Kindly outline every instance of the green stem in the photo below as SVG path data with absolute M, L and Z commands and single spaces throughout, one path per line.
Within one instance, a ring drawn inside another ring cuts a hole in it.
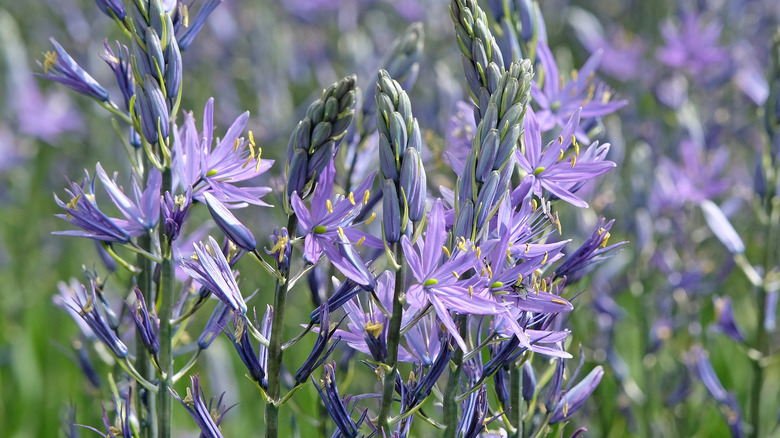
M 764 386 L 764 360 L 768 354 L 768 335 L 764 321 L 766 317 L 767 278 L 775 262 L 774 249 L 778 222 L 780 222 L 780 199 L 776 194 L 769 201 L 767 206 L 770 211 L 768 217 L 765 234 L 767 243 L 765 248 L 764 261 L 764 278 L 760 287 L 756 288 L 756 304 L 758 311 L 757 328 L 755 349 L 760 353 L 752 357 L 753 376 L 751 392 L 750 415 L 750 420 L 752 427 L 751 437 L 760 437 L 760 418 L 762 390 Z
M 384 430 L 389 436 L 389 416 L 395 388 L 395 376 L 397 372 L 397 358 L 401 335 L 400 335 L 403 312 L 403 306 L 400 299 L 404 291 L 406 270 L 405 268 L 406 264 L 402 263 L 400 269 L 396 271 L 392 315 L 389 323 L 387 343 L 388 351 L 383 386 L 382 399 L 378 419 L 379 428 Z M 393 254 L 396 259 L 395 262 L 398 262 L 401 249 L 400 242 L 393 243 Z
M 268 383 L 267 394 L 271 402 L 265 405 L 265 438 L 276 438 L 278 434 L 278 418 L 279 408 L 276 404 L 280 395 L 280 378 L 282 363 L 282 345 L 285 310 L 288 286 L 289 271 L 280 272 L 281 278 L 276 280 L 271 333 L 268 350 Z M 294 238 L 295 230 L 297 226 L 297 219 L 296 215 L 289 215 L 287 229 L 291 239 Z
M 513 366 L 510 371 L 510 407 L 509 414 L 510 420 L 516 429 L 512 435 L 513 438 L 518 438 L 522 437 L 523 425 L 523 411 L 521 407 L 522 374 L 521 367 Z
M 136 401 L 136 411 L 139 417 L 140 433 L 141 438 L 153 438 L 157 436 L 156 405 L 155 395 L 145 388 L 139 385 Z M 137 279 L 137 285 L 149 305 L 154 305 L 152 273 L 153 269 L 153 263 L 143 255 L 137 254 L 137 264 L 142 270 Z M 149 353 L 140 336 L 136 336 L 136 351 L 135 368 L 144 379 L 151 382 L 156 379 L 155 371 L 151 365 Z M 152 243 L 149 235 L 144 235 L 139 238 L 138 245 L 150 251 Z
M 443 411 L 446 429 L 443 435 L 446 438 L 455 438 L 457 433 L 458 413 L 458 407 L 457 403 L 446 401 L 450 400 L 454 400 L 456 392 L 460 389 L 460 378 L 462 367 L 464 353 L 460 347 L 456 347 L 452 360 L 456 368 L 450 372 L 445 390 L 443 399 L 445 402 Z M 467 314 L 458 315 L 457 321 L 460 326 L 460 335 L 462 339 L 467 339 Z
M 169 389 L 173 384 L 174 371 L 173 366 L 172 344 L 173 336 L 171 322 L 174 304 L 174 268 L 171 247 L 165 235 L 164 227 L 160 226 L 160 241 L 164 242 L 163 259 L 161 265 L 161 273 L 159 284 L 160 309 L 158 314 L 160 321 L 159 339 L 160 343 L 159 358 L 159 365 L 161 373 L 158 395 L 158 438 L 170 438 L 172 431 L 172 397 Z M 171 168 L 163 170 L 163 190 L 171 190 Z

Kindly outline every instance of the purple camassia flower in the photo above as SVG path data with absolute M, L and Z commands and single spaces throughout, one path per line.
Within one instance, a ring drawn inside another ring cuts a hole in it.
M 599 117 L 613 112 L 627 104 L 627 100 L 609 101 L 610 94 L 601 83 L 594 83 L 593 78 L 601 60 L 603 53 L 599 51 L 592 55 L 578 72 L 573 74 L 572 80 L 564 84 L 559 77 L 558 67 L 550 50 L 544 43 L 540 43 L 537 47 L 544 74 L 535 78 L 544 78 L 541 87 L 536 81 L 532 82 L 531 95 L 539 107 L 537 115 L 541 131 L 547 132 L 557 125 L 563 127 L 579 109 L 583 118 Z M 577 125 L 575 133 L 577 137 L 583 140 L 587 138 L 583 129 Z
M 357 283 L 366 286 L 373 283 L 373 278 L 365 271 L 365 266 L 354 247 L 363 244 L 375 248 L 383 248 L 383 242 L 377 238 L 356 229 L 354 221 L 368 202 L 370 194 L 369 190 L 373 183 L 375 172 L 371 173 L 356 189 L 345 197 L 337 194 L 331 201 L 336 173 L 335 166 L 332 159 L 320 177 L 313 195 L 311 211 L 307 209 L 297 192 L 293 193 L 291 204 L 298 219 L 300 235 L 305 236 L 304 259 L 309 263 L 315 264 L 323 254 L 343 273 Z M 366 222 L 371 222 L 375 216 L 373 214 Z M 355 192 L 359 199 L 355 200 Z
M 222 139 L 217 138 L 218 144 L 212 148 L 213 138 L 213 108 L 214 100 L 210 97 L 204 110 L 202 134 L 198 134 L 192 113 L 186 113 L 183 126 L 174 137 L 173 154 L 173 167 L 176 172 L 177 182 L 184 188 L 193 186 L 192 198 L 204 203 L 203 193 L 208 192 L 228 207 L 241 208 L 250 205 L 269 206 L 259 198 L 272 191 L 269 187 L 239 187 L 234 184 L 251 179 L 264 173 L 272 166 L 274 160 L 261 160 L 260 148 L 256 148 L 251 131 L 248 140 L 239 137 L 247 122 L 250 113 L 245 112 L 235 120 Z
M 629 33 L 620 25 L 612 25 L 606 32 L 594 15 L 582 9 L 572 8 L 569 21 L 574 28 L 580 41 L 591 54 L 602 53 L 600 71 L 622 81 L 627 81 L 642 76 L 644 67 L 642 60 L 644 53 L 645 45 L 639 37 Z
M 467 346 L 458 333 L 458 329 L 450 313 L 450 309 L 461 313 L 500 316 L 509 313 L 507 307 L 496 302 L 482 286 L 483 281 L 478 278 L 462 280 L 458 277 L 471 270 L 482 266 L 476 249 L 467 247 L 468 243 L 462 241 L 442 263 L 445 253 L 444 245 L 447 235 L 442 200 L 437 200 L 428 218 L 428 226 L 425 239 L 419 237 L 415 243 L 417 252 L 407 236 L 403 236 L 401 242 L 406 260 L 417 283 L 409 288 L 407 294 L 407 301 L 412 309 L 422 309 L 429 303 L 433 306 L 438 317 L 463 350 L 467 352 Z M 527 342 L 526 336 L 515 320 L 508 318 L 514 333 Z
M 196 281 L 211 291 L 215 296 L 226 304 L 235 312 L 246 313 L 247 308 L 229 264 L 216 241 L 209 235 L 209 245 L 205 245 L 201 242 L 195 244 L 195 258 L 190 260 L 182 260 L 181 265 L 182 269 Z
M 201 430 L 201 436 L 208 438 L 223 438 L 219 426 L 225 414 L 232 406 L 226 409 L 222 403 L 224 394 L 216 400 L 216 405 L 214 405 L 214 397 L 206 406 L 204 393 L 199 381 L 199 375 L 190 376 L 191 382 L 191 387 L 187 387 L 187 393 L 183 400 L 173 388 L 168 388 L 174 398 L 183 405 Z
M 705 25 L 701 16 L 691 12 L 685 13 L 679 26 L 675 26 L 671 20 L 666 20 L 661 24 L 660 29 L 666 45 L 658 50 L 657 57 L 663 63 L 673 68 L 685 70 L 695 77 L 719 65 L 724 66 L 729 62 L 729 55 L 727 50 L 717 45 L 722 29 L 722 25 L 715 20 Z
M 688 139 L 681 141 L 679 149 L 681 157 L 681 164 L 666 158 L 662 158 L 655 172 L 656 182 L 651 195 L 651 206 L 657 209 L 677 209 L 686 202 L 700 203 L 705 200 L 712 199 L 725 191 L 729 186 L 728 180 L 721 176 L 729 163 L 729 151 L 725 148 L 718 148 L 708 152 L 701 146 Z
M 46 53 L 44 63 L 39 63 L 40 67 L 44 69 L 44 73 L 38 75 L 47 79 L 59 82 L 75 91 L 103 102 L 109 101 L 109 92 L 103 87 L 80 66 L 54 38 L 49 38 L 56 51 Z
M 142 235 L 156 224 L 159 217 L 161 176 L 159 171 L 152 171 L 147 182 L 147 186 L 142 194 L 135 180 L 133 180 L 133 190 L 135 198 L 135 202 L 129 199 L 105 173 L 98 163 L 97 173 L 117 207 L 127 219 L 110 218 L 99 209 L 95 200 L 94 187 L 94 179 L 90 179 L 88 172 L 82 185 L 71 182 L 71 190 L 66 190 L 72 199 L 66 204 L 55 195 L 55 202 L 67 213 L 55 215 L 82 229 L 82 231 L 77 230 L 54 232 L 53 234 L 84 237 L 104 242 L 111 242 L 123 244 L 128 243 L 131 237 L 136 237 Z M 88 192 L 84 192 L 84 187 L 88 187 Z
M 543 187 L 559 198 L 577 207 L 587 208 L 589 204 L 572 193 L 571 189 L 597 176 L 602 175 L 616 166 L 614 162 L 606 161 L 598 154 L 591 154 L 590 160 L 580 160 L 579 147 L 574 136 L 575 132 L 578 128 L 581 114 L 579 109 L 575 111 L 557 138 L 549 143 L 542 152 L 540 126 L 533 111 L 529 109 L 526 115 L 524 137 L 524 153 L 519 148 L 516 153 L 516 158 L 520 167 L 528 174 L 525 178 L 532 182 L 534 193 L 541 198 Z M 564 155 L 573 143 L 576 152 L 567 160 L 563 160 Z
M 160 217 L 160 212 L 162 176 L 160 171 L 155 168 L 151 168 L 145 189 L 141 192 L 134 175 L 131 177 L 134 200 L 131 200 L 117 184 L 114 180 L 110 179 L 100 164 L 96 164 L 96 175 L 100 179 L 109 195 L 116 206 L 134 227 L 139 227 L 144 231 L 155 227 Z

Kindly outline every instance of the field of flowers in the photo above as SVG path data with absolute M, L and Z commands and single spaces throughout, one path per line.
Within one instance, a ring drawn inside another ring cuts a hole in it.
M 776 320 L 780 283 L 780 6 L 776 0 L 262 0 L 57 0 L 0 2 L 0 237 L 0 435 L 12 437 L 359 437 L 780 437 L 780 342 Z

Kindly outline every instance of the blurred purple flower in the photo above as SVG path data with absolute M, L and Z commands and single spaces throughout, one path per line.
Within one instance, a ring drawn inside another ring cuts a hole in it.
M 718 45 L 722 28 L 721 24 L 715 21 L 705 24 L 701 16 L 692 12 L 686 12 L 677 26 L 669 19 L 663 22 L 660 27 L 661 33 L 666 45 L 658 50 L 657 57 L 660 61 L 673 68 L 685 70 L 694 77 L 713 69 L 719 70 L 718 65 L 725 67 L 729 60 L 728 51 Z

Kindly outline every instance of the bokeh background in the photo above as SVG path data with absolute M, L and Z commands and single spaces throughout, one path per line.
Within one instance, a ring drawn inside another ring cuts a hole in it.
M 574 333 L 571 350 L 581 343 L 588 369 L 600 363 L 607 370 L 601 385 L 573 423 L 590 428 L 589 436 L 730 436 L 735 411 L 702 384 L 699 352 L 705 350 L 724 389 L 733 394 L 745 417 L 753 392 L 752 334 L 761 322 L 754 291 L 704 221 L 699 205 L 705 199 L 719 203 L 748 246 L 745 257 L 771 272 L 778 260 L 764 260 L 767 248 L 780 242 L 766 240 L 759 213 L 763 177 L 757 172 L 774 127 L 765 120 L 764 104 L 780 86 L 770 79 L 772 39 L 780 19 L 780 5 L 774 0 L 649 1 L 541 0 L 548 42 L 564 75 L 583 64 L 593 52 L 604 49 L 599 75 L 615 96 L 630 102 L 615 115 L 594 122 L 595 137 L 613 144 L 610 159 L 618 163 L 618 170 L 583 189 L 590 195 L 592 210 L 560 209 L 563 225 L 585 239 L 600 216 L 616 219 L 611 239 L 632 242 L 574 289 L 583 290 L 568 321 Z M 123 169 L 123 153 L 106 113 L 88 99 L 33 75 L 55 37 L 99 82 L 112 84 L 111 72 L 99 57 L 104 39 L 120 39 L 114 25 L 88 0 L 0 1 L 0 324 L 0 435 L 12 437 L 63 437 L 70 422 L 98 425 L 111 367 L 102 363 L 99 352 L 90 353 L 102 379 L 99 387 L 85 380 L 74 343 L 79 330 L 68 315 L 51 303 L 59 282 L 81 274 L 82 268 L 106 273 L 93 243 L 50 234 L 69 227 L 57 217 L 53 195 L 99 161 L 108 169 Z M 468 98 L 448 7 L 445 0 L 310 0 L 268 1 L 226 0 L 215 11 L 192 48 L 184 53 L 184 109 L 194 111 L 198 120 L 208 97 L 216 98 L 215 122 L 224 129 L 245 109 L 251 112 L 249 125 L 267 157 L 282 157 L 291 131 L 320 90 L 346 74 L 357 73 L 360 87 L 369 87 L 384 54 L 409 24 L 422 21 L 426 40 L 418 81 L 409 93 L 429 150 L 431 193 L 450 176 L 442 156 L 456 103 Z M 208 378 L 207 394 L 225 394 L 227 404 L 239 403 L 225 416 L 224 436 L 262 436 L 262 402 L 226 339 L 219 339 L 206 353 L 197 369 Z M 778 436 L 780 374 L 776 356 L 767 354 L 763 361 L 762 436 Z M 298 393 L 292 410 L 283 411 L 281 422 L 292 436 L 312 436 L 320 399 L 310 385 Z M 251 304 L 260 309 L 272 298 L 272 288 L 249 260 L 238 264 L 247 287 L 259 289 Z M 257 236 L 267 236 L 282 215 L 277 209 L 238 213 Z M 302 291 L 287 321 L 305 320 L 313 307 Z M 372 387 L 359 363 L 350 365 L 353 392 Z M 194 426 L 179 405 L 174 407 L 181 436 L 198 436 Z M 730 335 L 723 317 L 726 297 L 742 340 Z M 775 332 L 771 331 L 767 353 L 778 350 Z M 273 187 L 282 171 L 276 166 L 267 180 Z M 124 274 L 107 274 L 105 281 L 125 282 Z M 285 362 L 300 363 L 303 359 L 285 356 Z M 418 436 L 434 434 L 421 425 Z

